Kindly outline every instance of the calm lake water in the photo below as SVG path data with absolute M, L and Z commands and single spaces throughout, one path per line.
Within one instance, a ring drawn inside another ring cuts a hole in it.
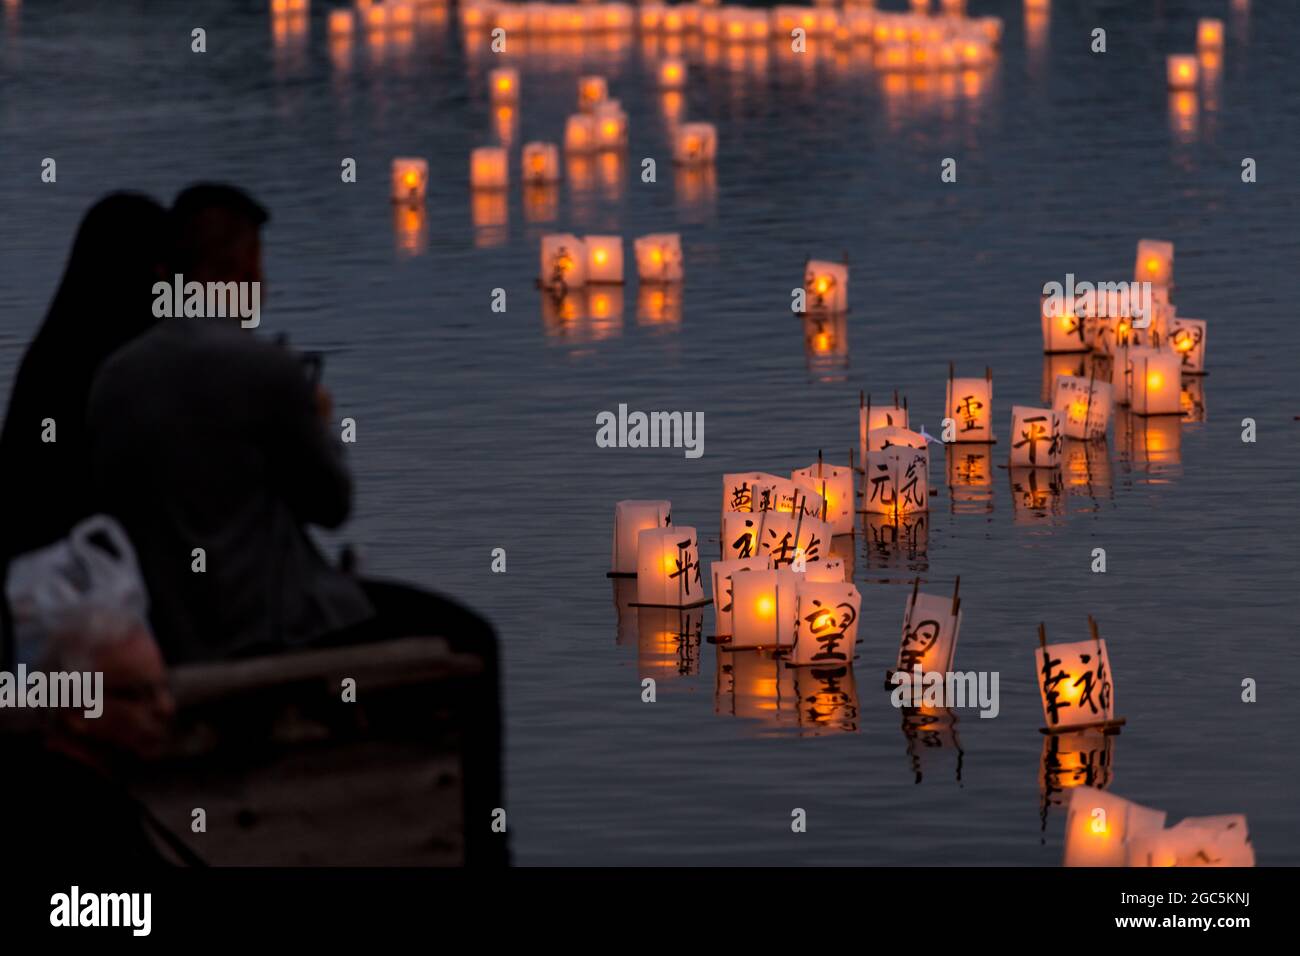
M 684 45 L 691 73 L 679 117 L 716 122 L 720 146 L 714 177 L 674 174 L 666 145 L 673 110 L 650 82 L 662 48 L 636 39 L 510 48 L 502 58 L 463 40 L 452 9 L 411 33 L 331 51 L 319 0 L 304 30 L 271 28 L 265 2 L 97 3 L 6 3 L 0 46 L 0 377 L 4 389 L 54 290 L 78 218 L 111 188 L 140 188 L 166 199 L 192 180 L 222 179 L 251 188 L 274 212 L 266 237 L 270 291 L 261 331 L 329 352 L 324 372 L 340 413 L 358 420 L 356 515 L 341 538 L 362 546 L 368 569 L 457 595 L 492 617 L 505 645 L 509 825 L 520 864 L 1059 864 L 1063 810 L 1041 813 L 1042 720 L 1032 657 L 1040 620 L 1054 640 L 1084 639 L 1091 613 L 1108 641 L 1124 729 L 1107 754 L 1112 792 L 1182 817 L 1244 811 L 1262 864 L 1300 864 L 1297 618 L 1297 348 L 1300 74 L 1294 67 L 1300 13 L 1292 3 L 1063 2 L 1027 25 L 1021 3 L 971 0 L 971 13 L 1003 16 L 1007 32 L 995 67 L 975 77 L 882 78 L 863 54 L 803 55 Z M 671 498 L 675 521 L 699 528 L 705 559 L 715 558 L 721 474 L 744 469 L 786 473 L 817 458 L 842 463 L 857 440 L 858 391 L 907 395 L 914 423 L 937 435 L 949 360 L 965 375 L 994 369 L 995 444 L 984 491 L 946 488 L 944 450 L 933 448 L 933 506 L 921 536 L 894 548 L 861 534 L 850 547 L 864 609 L 849 710 L 819 725 L 805 699 L 825 689 L 752 659 L 719 692 L 717 647 L 666 651 L 653 636 L 621 643 L 608 567 L 614 503 L 621 498 Z M 1129 278 L 1139 237 L 1175 241 L 1178 312 L 1210 320 L 1202 421 L 1117 421 L 1087 474 L 1067 469 L 1064 495 L 1041 486 L 1035 511 L 1005 469 L 1012 404 L 1039 404 L 1045 371 L 1036 311 L 1046 280 Z M 964 616 L 956 667 L 1001 673 L 1001 714 L 987 721 L 966 710 L 945 733 L 908 735 L 884 688 L 913 574 L 943 594 L 960 574 Z M 581 317 L 548 316 L 534 284 L 539 236 L 549 231 L 624 235 L 681 231 L 688 270 L 678 309 L 628 286 Z M 626 158 L 573 168 L 555 197 L 524 197 L 516 179 L 502 208 L 469 199 L 468 150 L 507 138 L 513 144 L 560 139 L 580 73 L 603 73 L 631 119 Z M 706 453 L 595 447 L 595 415 L 619 407 L 703 411 Z M 808 333 L 788 307 L 806 255 L 851 261 L 851 309 L 845 329 Z M 1224 17 L 1228 39 L 1216 81 L 1187 108 L 1165 92 L 1164 54 L 1191 50 L 1198 16 Z M 388 162 L 401 154 L 428 157 L 432 177 L 424 222 L 411 222 L 388 203 Z M 504 60 L 522 71 L 522 104 L 505 118 L 487 104 L 486 70 Z M 658 182 L 641 183 L 640 158 L 658 158 Z M 658 678 L 658 702 L 641 702 L 641 676 Z M 57 158 L 58 184 L 40 183 L 40 161 Z M 359 182 L 340 183 L 341 158 L 357 159 Z M 958 183 L 940 183 L 942 158 L 958 159 Z M 207 29 L 208 53 L 189 52 L 193 27 Z M 1258 704 L 1240 702 L 1244 677 L 1259 681 Z M 506 548 L 508 573 L 490 573 L 490 551 Z M 1108 53 L 1088 51 L 1096 26 L 1108 30 Z M 1106 548 L 1108 573 L 1089 572 L 1094 547 Z M 1240 182 L 1245 156 L 1258 161 L 1258 183 Z M 1242 418 L 1258 422 L 1259 442 L 1241 442 Z M 790 832 L 794 807 L 808 811 L 807 833 Z M 490 311 L 492 289 L 507 290 L 507 312 Z

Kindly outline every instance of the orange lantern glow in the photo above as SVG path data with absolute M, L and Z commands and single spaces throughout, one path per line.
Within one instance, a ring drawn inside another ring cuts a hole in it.
M 1112 387 L 1110 383 L 1072 375 L 1058 375 L 1055 380 L 1051 406 L 1060 417 L 1062 434 L 1067 438 L 1080 439 L 1091 439 L 1105 436 L 1109 423 L 1112 407 Z
M 985 514 L 992 511 L 994 500 L 992 488 L 992 445 L 967 445 L 960 447 L 953 445 L 945 445 L 946 476 L 953 514 Z
M 352 11 L 337 9 L 331 11 L 328 18 L 328 31 L 330 35 L 335 37 L 344 36 L 351 36 L 354 28 L 354 19 Z
M 741 559 L 760 556 L 759 534 L 762 522 L 761 515 L 751 512 L 727 511 L 722 514 L 722 524 L 721 554 L 724 559 Z
M 1010 465 L 1020 467 L 1057 467 L 1061 464 L 1062 438 L 1060 415 L 1053 409 L 1012 406 L 1012 441 L 1010 455 Z
M 391 167 L 391 195 L 394 202 L 423 203 L 426 195 L 428 176 L 428 166 L 426 160 L 419 158 L 400 157 L 393 159 Z
M 810 580 L 805 576 L 795 585 L 798 603 L 795 641 L 788 663 L 793 666 L 850 664 L 852 660 L 857 637 L 861 605 L 861 595 L 852 583 Z
M 654 284 L 643 282 L 638 290 L 637 309 L 637 320 L 639 325 L 669 329 L 675 328 L 680 325 L 682 316 L 682 298 L 679 286 L 668 284 Z
M 493 103 L 517 103 L 519 96 L 519 75 L 516 69 L 503 67 L 490 71 L 488 78 L 490 98 Z
M 951 598 L 919 592 L 920 579 L 916 578 L 907 603 L 895 670 L 912 674 L 918 666 L 922 671 L 947 672 L 951 670 L 959 635 L 962 615 L 960 608 L 961 601 L 958 595 L 959 580 Z
M 848 307 L 847 288 L 849 275 L 847 264 L 818 260 L 810 260 L 806 263 L 803 282 L 804 296 L 804 314 L 830 314 L 847 312 Z
M 989 443 L 995 441 L 992 429 L 992 391 L 991 370 L 987 370 L 984 378 L 954 378 L 953 367 L 950 362 L 945 404 L 945 439 L 950 418 L 953 428 L 953 440 L 957 442 L 976 442 Z
M 1090 344 L 1087 338 L 1084 319 L 1078 313 L 1073 304 L 1060 301 L 1051 296 L 1044 296 L 1041 305 L 1041 329 L 1044 353 L 1086 352 L 1090 350 Z
M 621 150 L 626 147 L 628 122 L 626 114 L 617 100 L 606 100 L 593 107 L 592 119 L 594 123 L 597 148 L 604 150 Z
M 587 250 L 582 240 L 571 234 L 551 234 L 541 237 L 539 284 L 544 288 L 557 291 L 584 287 L 586 283 Z
M 1207 324 L 1204 320 L 1176 317 L 1170 321 L 1168 332 L 1168 340 L 1174 352 L 1180 356 L 1182 374 L 1204 374 L 1206 344 Z
M 798 600 L 797 592 L 798 576 L 790 570 L 756 570 L 748 573 L 735 575 L 732 580 L 733 607 L 732 612 L 732 632 L 730 645 L 733 649 L 787 647 L 794 645 L 797 626 Z
M 534 184 L 546 184 L 558 182 L 560 178 L 559 150 L 555 144 L 544 142 L 531 142 L 524 145 L 521 158 L 522 176 L 525 183 Z
M 821 582 L 843 582 L 851 578 L 851 574 L 846 575 L 844 558 L 836 556 L 822 560 L 804 563 L 803 571 L 796 570 L 803 580 Z M 852 551 L 851 547 L 846 553 L 851 557 Z
M 578 107 L 581 112 L 587 113 L 592 112 L 597 105 L 607 100 L 608 96 L 608 89 L 605 77 L 597 75 L 587 75 L 579 78 L 578 85 Z
M 593 115 L 580 113 L 569 116 L 566 124 L 564 142 L 565 151 L 569 153 L 585 153 L 594 152 L 598 147 L 596 122 Z
M 701 165 L 712 164 L 716 159 L 717 141 L 716 127 L 709 123 L 694 122 L 683 124 L 675 131 L 673 139 L 673 158 L 675 163 L 683 165 Z
M 623 500 L 616 503 L 610 575 L 636 575 L 638 568 L 638 538 L 641 531 L 671 526 L 671 503 L 666 500 Z
M 636 239 L 634 245 L 639 277 L 642 282 L 669 283 L 681 282 L 684 277 L 683 258 L 679 233 L 666 233 L 643 236 Z
M 1175 351 L 1163 349 L 1129 349 L 1128 361 L 1129 401 L 1134 415 L 1182 414 L 1179 400 L 1182 357 Z
M 1194 90 L 1197 86 L 1199 75 L 1199 67 L 1197 59 L 1194 55 L 1171 55 L 1167 57 L 1167 82 L 1170 90 Z
M 1161 830 L 1168 814 L 1132 802 L 1101 790 L 1086 786 L 1074 788 L 1070 794 L 1065 828 L 1063 865 L 1069 867 L 1104 866 L 1123 866 L 1127 858 L 1127 843 L 1147 833 Z
M 828 523 L 801 513 L 796 514 L 772 510 L 763 513 L 759 534 L 759 555 L 769 557 L 774 569 L 801 567 L 804 562 L 816 562 L 826 557 L 832 536 L 831 529 Z
M 587 266 L 586 279 L 587 283 L 623 283 L 623 245 L 621 236 L 595 235 L 586 235 L 583 240 L 587 255 Z
M 761 472 L 747 472 L 745 473 L 728 473 L 723 475 L 723 485 L 721 510 L 724 514 L 728 512 L 753 512 L 764 510 L 759 500 L 760 488 L 769 487 L 782 480 L 778 476 Z
M 1172 242 L 1150 239 L 1141 239 L 1138 243 L 1134 280 L 1149 282 L 1156 286 L 1171 286 L 1173 282 L 1174 246 Z
M 715 632 L 717 637 L 730 637 L 734 632 L 733 611 L 733 578 L 737 575 L 754 571 L 770 570 L 770 562 L 765 556 L 751 558 L 726 560 L 712 562 L 710 567 L 713 589 L 713 604 L 715 611 Z
M 908 414 L 905 401 L 900 406 L 896 392 L 892 405 L 873 405 L 869 396 L 864 397 L 860 392 L 859 425 L 860 453 L 864 461 L 868 451 L 879 450 L 884 446 L 881 436 L 873 436 L 873 432 L 883 428 L 897 428 L 908 429 Z
M 506 188 L 508 184 L 508 158 L 505 148 L 489 146 L 477 148 L 471 151 L 470 172 L 470 184 L 472 189 L 487 189 L 494 190 Z
M 1210 18 L 1203 18 L 1197 21 L 1197 46 L 1199 51 L 1222 51 L 1224 43 L 1224 28 L 1222 20 Z
M 637 563 L 638 602 L 646 605 L 676 607 L 693 607 L 707 603 L 702 587 L 696 534 L 694 527 L 672 526 L 641 531 L 638 536 Z
M 1134 867 L 1254 867 L 1255 855 L 1249 838 L 1246 817 L 1242 815 L 1222 815 L 1208 817 L 1186 818 L 1168 829 L 1146 829 L 1129 837 L 1126 843 L 1126 866 Z
M 658 75 L 659 88 L 667 90 L 675 90 L 683 88 L 686 82 L 687 70 L 685 62 L 679 59 L 668 59 L 659 64 Z
M 803 469 L 794 471 L 791 476 L 795 484 L 823 500 L 825 504 L 825 519 L 830 525 L 834 535 L 852 533 L 855 527 L 856 509 L 854 490 L 854 475 L 848 467 L 829 465 L 819 461 Z
M 1092 637 L 1088 640 L 1062 644 L 1047 644 L 1045 626 L 1039 625 L 1040 647 L 1035 650 L 1039 688 L 1046 724 L 1043 733 L 1092 728 L 1114 729 L 1124 721 L 1115 717 L 1115 688 L 1105 641 L 1099 637 L 1095 622 L 1089 618 Z
M 868 451 L 865 459 L 864 492 L 864 510 L 874 514 L 899 515 L 928 510 L 928 487 L 929 453 L 927 448 L 913 448 L 892 444 L 878 451 Z
M 796 510 L 803 515 L 820 518 L 824 504 L 818 494 L 806 490 L 790 479 L 773 476 L 764 481 L 756 481 L 754 488 L 754 510 L 762 512 L 773 511 L 789 514 L 795 514 Z

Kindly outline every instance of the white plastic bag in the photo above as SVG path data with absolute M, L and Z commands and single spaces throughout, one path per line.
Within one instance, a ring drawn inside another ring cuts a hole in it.
M 142 625 L 147 626 L 148 598 L 134 550 L 121 526 L 113 518 L 100 514 L 87 519 L 74 527 L 68 538 L 11 560 L 5 591 L 12 614 L 16 662 L 37 665 L 53 636 L 69 630 L 81 631 L 94 643 L 111 641 Z M 111 547 L 104 547 L 98 539 L 102 538 Z

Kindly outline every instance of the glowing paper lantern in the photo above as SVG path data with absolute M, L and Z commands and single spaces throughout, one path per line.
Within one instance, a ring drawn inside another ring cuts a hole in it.
M 908 414 L 906 404 L 900 405 L 896 394 L 892 405 L 873 405 L 869 396 L 865 397 L 860 393 L 859 424 L 860 452 L 864 461 L 868 451 L 878 450 L 884 446 L 881 438 L 872 434 L 882 428 L 893 427 L 908 429 Z
M 846 312 L 848 307 L 848 268 L 846 264 L 817 260 L 811 260 L 806 263 L 804 277 L 805 313 L 839 313 Z
M 795 641 L 788 663 L 795 666 L 847 664 L 851 662 L 857 637 L 861 600 L 858 590 L 852 583 L 809 580 L 806 576 L 796 585 L 798 605 Z
M 1173 350 L 1181 358 L 1181 370 L 1183 374 L 1204 374 L 1207 324 L 1204 320 L 1176 317 L 1170 320 L 1168 332 L 1168 340 Z
M 1112 387 L 1110 383 L 1072 375 L 1057 375 L 1051 405 L 1061 418 L 1061 429 L 1065 437 L 1077 439 L 1090 439 L 1106 435 L 1112 408 Z
M 539 283 L 544 289 L 561 290 L 583 287 L 586 283 L 587 251 L 584 242 L 572 234 L 551 234 L 542 236 L 540 258 Z
M 804 561 L 815 562 L 827 556 L 832 535 L 830 527 L 826 522 L 801 514 L 793 514 L 777 511 L 763 512 L 760 528 L 758 554 L 769 557 L 775 569 L 793 565 L 801 556 Z
M 953 366 L 950 364 L 946 395 L 945 416 L 952 419 L 955 425 L 955 442 L 979 442 L 988 443 L 995 441 L 992 430 L 992 391 L 991 370 L 986 370 L 985 378 L 953 378 Z
M 1130 379 L 1129 401 L 1134 415 L 1181 414 L 1181 408 L 1179 400 L 1180 390 L 1181 356 L 1172 350 L 1156 349 L 1131 350 L 1129 361 Z
M 1039 626 L 1040 647 L 1035 652 L 1040 694 L 1046 722 L 1045 733 L 1092 727 L 1115 728 L 1124 721 L 1115 717 L 1115 699 L 1112 673 L 1105 643 L 1098 635 L 1095 623 L 1089 618 L 1093 636 L 1090 640 L 1061 644 L 1047 645 L 1045 627 Z
M 798 601 L 797 590 L 798 577 L 790 570 L 761 570 L 732 576 L 733 611 L 732 648 L 787 647 L 793 645 L 797 626 Z
M 536 141 L 525 144 L 522 151 L 521 172 L 524 182 L 530 184 L 550 184 L 560 181 L 560 167 L 559 150 L 556 144 Z
M 596 151 L 598 147 L 596 122 L 593 114 L 579 114 L 569 116 L 566 123 L 564 142 L 565 151 L 569 153 L 587 153 Z
M 758 513 L 729 511 L 722 514 L 722 526 L 721 553 L 724 559 L 729 560 L 742 559 L 760 556 L 759 534 L 763 518 Z M 764 554 L 764 560 L 768 560 Z
M 1146 829 L 1126 840 L 1126 865 L 1132 867 L 1254 867 L 1255 855 L 1249 839 L 1246 817 L 1242 815 L 1222 815 L 1209 817 L 1185 818 L 1173 827 L 1159 830 Z
M 1093 787 L 1077 787 L 1071 791 L 1065 828 L 1063 865 L 1069 867 L 1104 866 L 1124 866 L 1127 856 L 1127 843 L 1144 834 L 1162 829 L 1167 816 L 1165 812 L 1148 808 Z
M 928 484 L 929 454 L 926 448 L 912 448 L 892 444 L 878 451 L 868 451 L 865 461 L 864 492 L 864 510 L 870 513 L 896 515 L 928 510 Z
M 637 571 L 638 549 L 638 536 L 641 531 L 671 526 L 671 503 L 666 500 L 623 500 L 616 503 L 610 575 L 635 575 Z
M 1091 347 L 1086 335 L 1084 318 L 1079 315 L 1073 304 L 1062 302 L 1058 303 L 1056 299 L 1044 295 L 1041 307 L 1041 328 L 1044 353 L 1087 352 Z
M 770 561 L 765 557 L 754 557 L 743 559 L 734 559 L 712 562 L 710 567 L 713 587 L 713 599 L 716 623 L 716 635 L 720 637 L 730 637 L 733 633 L 733 577 L 747 572 L 770 570 Z
M 680 165 L 702 165 L 714 163 L 716 157 L 717 141 L 716 128 L 711 123 L 695 122 L 683 124 L 675 130 L 673 141 L 673 161 Z
M 827 559 L 806 563 L 802 572 L 796 571 L 805 580 L 823 582 L 842 582 L 846 580 L 844 560 L 838 556 Z
M 592 119 L 594 123 L 597 148 L 603 150 L 621 150 L 626 147 L 628 122 L 626 114 L 616 100 L 606 100 L 593 107 Z
M 674 90 L 683 88 L 686 82 L 687 70 L 685 62 L 679 59 L 669 59 L 660 63 L 658 71 L 658 81 L 660 89 Z
M 947 672 L 951 670 L 961 622 L 959 579 L 951 598 L 919 592 L 919 578 L 917 578 L 906 606 L 896 666 L 896 670 L 912 673 L 918 665 L 922 671 Z
M 791 477 L 796 484 L 821 498 L 825 503 L 825 520 L 830 524 L 833 534 L 847 534 L 854 530 L 856 514 L 854 490 L 854 476 L 850 468 L 823 464 L 819 461 L 804 469 L 794 471 Z
M 1195 90 L 1199 76 L 1199 67 L 1197 59 L 1194 55 L 1169 55 L 1167 59 L 1167 77 L 1168 87 L 1172 90 Z
M 684 277 L 684 270 L 680 236 L 677 232 L 647 235 L 636 239 L 634 245 L 639 277 L 642 282 L 669 283 L 681 282 Z
M 426 160 L 418 158 L 396 158 L 392 161 L 391 172 L 391 189 L 393 202 L 423 203 L 426 195 L 428 176 L 428 166 Z
M 638 538 L 637 560 L 638 602 L 642 604 L 672 607 L 691 607 L 706 603 L 702 588 L 696 532 L 693 527 L 673 526 L 640 531 Z
M 824 503 L 819 494 L 804 488 L 791 479 L 779 477 L 773 477 L 764 482 L 756 483 L 754 489 L 754 510 L 761 512 L 773 511 L 788 514 L 797 513 L 812 517 L 822 518 Z
M 623 244 L 620 236 L 588 235 L 583 240 L 587 255 L 587 268 L 586 279 L 587 283 L 623 283 Z
M 1012 406 L 1012 439 L 1010 462 L 1012 466 L 1031 467 L 1058 467 L 1061 462 L 1062 436 L 1060 415 L 1053 409 Z
M 578 85 L 578 107 L 581 112 L 588 113 L 592 112 L 597 105 L 608 100 L 608 89 L 605 77 L 597 75 L 587 75 L 579 78 Z
M 1174 246 L 1172 242 L 1142 238 L 1138 243 L 1134 277 L 1136 281 L 1150 282 L 1156 286 L 1170 286 L 1173 282 Z
M 782 480 L 778 476 L 760 472 L 728 473 L 723 475 L 722 512 L 749 512 L 763 510 L 756 506 L 756 489 L 760 486 L 770 486 Z
M 508 184 L 508 156 L 504 147 L 485 146 L 472 150 L 470 164 L 470 184 L 473 189 L 504 189 Z
M 1157 351 L 1152 346 L 1142 346 L 1128 345 L 1119 347 L 1116 351 L 1112 367 L 1112 383 L 1113 397 L 1117 405 L 1126 405 L 1130 403 L 1132 375 L 1132 360 L 1148 352 Z
M 1197 21 L 1197 46 L 1199 51 L 1221 51 L 1224 44 L 1224 29 L 1222 20 L 1210 18 L 1203 18 Z
M 336 37 L 352 35 L 354 27 L 354 18 L 351 10 L 331 10 L 328 19 L 328 30 L 330 35 Z
M 499 68 L 492 70 L 489 74 L 489 81 L 490 98 L 493 103 L 514 103 L 518 101 L 519 95 L 519 76 L 518 71 L 512 68 Z

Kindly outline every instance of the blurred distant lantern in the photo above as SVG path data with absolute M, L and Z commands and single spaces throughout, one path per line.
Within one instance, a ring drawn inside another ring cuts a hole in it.
M 1108 427 L 1112 405 L 1112 386 L 1107 382 L 1071 375 L 1057 375 L 1052 398 L 1052 408 L 1060 415 L 1062 432 L 1066 438 L 1089 439 L 1105 436 Z
M 517 102 L 519 97 L 519 76 L 518 71 L 512 68 L 499 68 L 491 71 L 488 78 L 491 102 L 500 104 Z
M 961 618 L 959 590 L 960 578 L 956 580 L 952 598 L 919 592 L 920 577 L 917 577 L 907 603 L 896 665 L 896 670 L 912 673 L 917 666 L 923 671 L 947 672 L 951 670 L 960 629 Z
M 587 283 L 623 283 L 623 245 L 621 236 L 595 235 L 587 235 L 583 240 L 587 255 L 587 266 L 586 279 Z
M 1041 308 L 1041 327 L 1044 353 L 1086 352 L 1090 350 L 1090 344 L 1087 339 L 1084 318 L 1079 315 L 1074 303 L 1067 302 L 1057 297 L 1043 296 Z
M 593 114 L 574 114 L 569 116 L 566 123 L 564 141 L 565 151 L 569 153 L 583 153 L 594 152 L 598 147 L 596 121 Z
M 1054 409 L 1012 406 L 1012 442 L 1009 463 L 1014 467 L 1058 467 L 1061 462 L 1062 438 L 1060 416 Z
M 677 607 L 692 607 L 707 603 L 702 587 L 696 533 L 694 528 L 683 526 L 664 527 L 639 532 L 637 555 L 638 604 Z
M 827 557 L 831 536 L 830 526 L 822 520 L 799 513 L 794 514 L 769 510 L 762 515 L 759 537 L 759 554 L 769 557 L 774 568 L 792 567 L 802 561 L 817 561 Z
M 1207 324 L 1204 320 L 1176 317 L 1170 321 L 1168 332 L 1168 340 L 1174 352 L 1181 357 L 1181 370 L 1183 374 L 1204 374 Z
M 725 561 L 760 556 L 759 533 L 763 517 L 757 513 L 749 512 L 728 511 L 722 514 L 722 543 L 721 553 Z M 762 554 L 764 560 L 768 560 L 766 555 Z
M 761 472 L 746 472 L 723 474 L 723 492 L 721 512 L 754 512 L 763 510 L 756 500 L 756 489 L 760 486 L 769 486 L 782 480 L 778 476 Z
M 883 72 L 900 71 L 908 69 L 911 64 L 911 48 L 906 41 L 891 40 L 884 43 L 876 45 L 874 49 L 874 68 Z
M 824 464 L 819 456 L 818 462 L 792 473 L 792 480 L 801 487 L 822 498 L 825 504 L 825 520 L 831 525 L 833 535 L 852 533 L 855 525 L 856 509 L 854 493 L 855 482 L 853 472 L 847 467 Z
M 626 147 L 627 139 L 628 119 L 619 102 L 615 100 L 606 100 L 593 107 L 592 119 L 594 123 L 597 148 L 603 150 L 621 150 Z
M 684 272 L 680 235 L 676 233 L 664 233 L 643 236 L 636 239 L 634 245 L 639 277 L 642 282 L 675 283 L 683 280 Z
M 685 26 L 684 12 L 681 6 L 665 8 L 660 19 L 660 28 L 661 32 L 670 36 L 682 33 Z
M 1197 46 L 1199 51 L 1221 51 L 1224 44 L 1224 29 L 1222 20 L 1210 18 L 1203 18 L 1198 20 L 1197 29 Z
M 1140 415 L 1180 414 L 1179 394 L 1182 357 L 1175 350 L 1161 349 L 1130 350 L 1131 354 L 1129 359 L 1130 387 L 1129 401 L 1133 414 Z
M 542 287 L 559 291 L 582 287 L 586 284 L 587 252 L 584 242 L 572 234 L 550 234 L 542 237 L 540 259 L 539 282 Z
M 730 637 L 733 633 L 733 577 L 741 574 L 770 569 L 770 561 L 765 557 L 753 557 L 742 559 L 733 559 L 712 562 L 710 568 L 712 581 L 716 626 L 716 635 L 720 637 Z
M 639 5 L 638 10 L 639 25 L 642 33 L 650 33 L 657 32 L 661 26 L 664 13 L 666 8 L 664 4 L 650 0 L 650 2 L 644 2 Z
M 1135 280 L 1149 282 L 1157 286 L 1171 286 L 1173 282 L 1174 246 L 1172 242 L 1142 238 L 1138 243 L 1135 270 Z
M 945 418 L 951 418 L 955 424 L 955 442 L 978 442 L 989 443 L 995 440 L 992 429 L 992 389 L 991 370 L 986 368 L 985 378 L 954 378 L 954 366 L 950 362 L 946 396 Z
M 734 648 L 773 647 L 788 647 L 794 644 L 797 621 L 798 604 L 797 589 L 798 576 L 790 570 L 758 570 L 732 576 L 733 624 L 730 646 Z
M 548 184 L 558 182 L 560 178 L 559 150 L 555 144 L 544 142 L 531 142 L 524 145 L 522 152 L 521 173 L 524 182 L 530 184 Z
M 578 109 L 586 114 L 592 112 L 597 105 L 605 101 L 608 97 L 608 89 L 605 77 L 597 75 L 587 75 L 579 78 L 578 85 Z
M 990 16 L 982 16 L 970 19 L 971 25 L 978 30 L 995 46 L 1001 43 L 1003 32 L 1003 22 L 1000 17 Z
M 797 584 L 798 612 L 794 647 L 788 661 L 792 665 L 824 665 L 847 664 L 852 661 L 857 636 L 862 597 L 852 583 L 809 580 L 805 575 Z
M 1123 866 L 1126 862 L 1128 843 L 1144 835 L 1161 829 L 1167 816 L 1165 812 L 1145 807 L 1099 789 L 1083 786 L 1071 790 L 1065 827 L 1063 866 L 1071 867 L 1104 866 Z
M 1045 625 L 1039 624 L 1040 647 L 1036 652 L 1039 689 L 1046 722 L 1043 733 L 1095 728 L 1116 733 L 1125 720 L 1115 717 L 1115 699 L 1112 673 L 1105 643 L 1099 636 L 1095 621 L 1089 617 L 1092 639 L 1064 644 L 1047 645 Z
M 1199 70 L 1197 58 L 1193 55 L 1171 55 L 1167 57 L 1167 77 L 1168 87 L 1173 90 L 1194 90 L 1197 86 Z
M 1146 353 L 1159 351 L 1154 347 L 1129 344 L 1117 348 L 1112 365 L 1112 393 L 1116 405 L 1129 405 L 1131 401 L 1132 385 L 1132 361 Z
M 330 12 L 328 20 L 328 30 L 331 36 L 350 36 L 354 28 L 354 19 L 352 11 L 337 9 Z
M 844 560 L 839 556 L 822 560 L 806 562 L 801 573 L 804 580 L 812 581 L 841 582 L 846 580 Z
M 616 503 L 614 532 L 610 576 L 637 574 L 638 536 L 641 531 L 671 526 L 671 503 L 666 500 L 623 500 Z
M 846 312 L 848 308 L 847 288 L 848 284 L 848 264 L 817 260 L 809 260 L 805 266 L 804 279 L 805 313 L 839 313 Z
M 869 451 L 865 459 L 864 494 L 864 510 L 871 513 L 897 516 L 914 512 L 928 510 L 928 483 L 929 449 L 892 444 L 878 451 Z
M 1205 422 L 1206 414 L 1204 387 L 1204 381 L 1200 376 L 1190 375 L 1183 378 L 1180 396 L 1180 403 L 1183 413 L 1181 421 L 1190 422 Z
M 419 158 L 396 158 L 392 161 L 391 172 L 391 193 L 394 201 L 416 204 L 424 202 L 427 187 L 428 173 L 427 161 Z
M 891 405 L 873 404 L 870 397 L 860 392 L 859 425 L 860 453 L 865 465 L 865 456 L 869 451 L 878 450 L 883 447 L 883 443 L 878 436 L 874 438 L 872 433 L 882 428 L 895 427 L 906 429 L 908 425 L 908 414 L 905 400 L 900 406 L 897 391 Z
M 772 511 L 787 514 L 797 513 L 812 517 L 821 518 L 824 505 L 819 493 L 808 490 L 791 479 L 774 476 L 767 480 L 755 482 L 754 491 L 754 510 L 761 512 Z
M 508 157 L 504 147 L 487 146 L 474 149 L 471 153 L 470 170 L 470 186 L 475 189 L 505 189 L 508 184 Z
M 660 88 L 674 90 L 683 88 L 686 82 L 687 70 L 684 60 L 676 59 L 668 59 L 659 64 L 658 79 Z
M 389 20 L 389 10 L 387 4 L 373 4 L 365 8 L 364 13 L 365 22 L 368 28 L 372 30 L 381 30 L 387 27 Z
M 680 165 L 701 165 L 714 163 L 716 157 L 717 141 L 716 128 L 711 123 L 694 122 L 682 124 L 675 130 L 673 141 L 673 161 Z
M 1252 867 L 1256 864 L 1245 815 L 1222 815 L 1218 816 L 1186 818 L 1168 829 L 1145 829 L 1129 837 L 1126 843 L 1126 865 L 1130 867 Z

